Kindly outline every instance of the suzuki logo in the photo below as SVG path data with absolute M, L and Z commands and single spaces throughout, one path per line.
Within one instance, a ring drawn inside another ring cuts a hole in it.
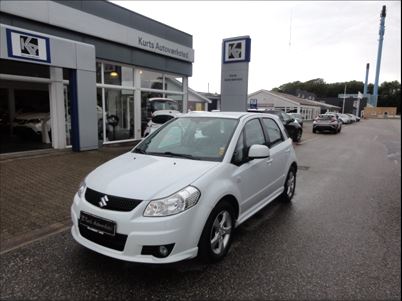
M 35 56 L 39 56 L 39 49 L 38 44 L 38 40 L 39 39 L 31 37 L 22 35 L 20 37 L 21 53 Z
M 109 200 L 107 196 L 108 195 L 106 195 L 102 197 L 100 202 L 98 203 L 100 207 L 103 207 L 107 205 L 107 203 Z

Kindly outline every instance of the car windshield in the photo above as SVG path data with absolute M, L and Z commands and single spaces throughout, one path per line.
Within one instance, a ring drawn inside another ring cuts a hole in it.
M 237 119 L 213 117 L 180 117 L 169 122 L 160 129 L 147 137 L 132 151 L 132 152 L 152 155 L 174 157 L 179 157 L 198 160 L 213 161 L 221 161 L 225 154 L 230 140 L 237 125 Z

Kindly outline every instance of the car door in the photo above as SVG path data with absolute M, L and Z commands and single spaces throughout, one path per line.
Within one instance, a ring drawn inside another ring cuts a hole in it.
M 282 132 L 278 123 L 274 119 L 270 118 L 263 118 L 262 121 L 265 132 L 268 137 L 268 141 L 267 145 L 270 149 L 270 156 L 271 162 L 269 165 L 269 170 L 270 174 L 271 182 L 269 193 L 272 194 L 276 192 L 283 187 L 286 175 L 288 171 L 286 170 L 290 155 L 291 151 L 292 143 L 290 139 Z
M 244 127 L 242 133 L 239 138 L 233 155 L 232 162 L 236 167 L 233 170 L 232 176 L 234 181 L 238 184 L 239 190 L 241 194 L 240 207 L 241 212 L 246 214 L 247 211 L 252 211 L 253 207 L 269 195 L 270 185 L 272 178 L 268 167 L 270 158 L 256 159 L 250 160 L 248 157 L 248 151 L 251 145 L 256 144 L 266 145 L 266 141 L 263 129 L 259 118 L 255 118 L 247 122 Z

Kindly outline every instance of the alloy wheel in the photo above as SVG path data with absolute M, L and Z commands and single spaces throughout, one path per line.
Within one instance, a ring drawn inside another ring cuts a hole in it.
M 214 221 L 211 229 L 210 238 L 210 243 L 211 249 L 214 254 L 219 255 L 223 253 L 226 249 L 228 245 L 230 238 L 233 224 L 231 216 L 229 212 L 223 209 L 216 217 Z

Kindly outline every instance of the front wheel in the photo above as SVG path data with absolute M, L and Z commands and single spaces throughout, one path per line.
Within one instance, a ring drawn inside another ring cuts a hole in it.
M 227 253 L 230 247 L 232 239 L 232 234 L 234 229 L 235 221 L 234 209 L 228 202 L 222 201 L 213 209 L 204 227 L 199 243 L 199 255 L 202 260 L 206 262 L 217 262 L 223 259 Z
M 295 142 L 300 142 L 302 135 L 302 130 L 301 129 L 297 131 L 295 139 Z
M 296 186 L 296 171 L 294 167 L 291 167 L 289 171 L 285 182 L 283 194 L 282 192 L 282 200 L 285 202 L 290 202 L 294 195 Z

